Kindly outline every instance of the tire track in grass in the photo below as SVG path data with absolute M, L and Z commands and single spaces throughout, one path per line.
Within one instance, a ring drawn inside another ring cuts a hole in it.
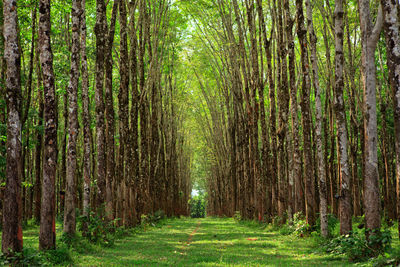
M 200 227 L 201 223 L 202 222 L 197 222 L 196 228 L 190 233 L 186 241 L 183 245 L 181 249 L 180 247 L 181 252 L 175 251 L 175 253 L 180 253 L 181 256 L 178 261 L 177 261 L 174 263 L 178 266 L 184 259 L 187 254 L 187 253 L 184 252 L 189 248 L 189 246 L 193 241 L 193 237 L 198 231 Z

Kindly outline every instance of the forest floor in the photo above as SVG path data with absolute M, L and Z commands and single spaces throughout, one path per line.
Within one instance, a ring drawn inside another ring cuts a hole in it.
M 259 224 L 245 223 L 238 223 L 232 219 L 220 219 L 214 218 L 196 219 L 184 218 L 182 219 L 168 220 L 161 228 L 152 228 L 148 231 L 130 236 L 116 242 L 114 246 L 91 254 L 81 255 L 73 259 L 76 265 L 89 266 L 110 266 L 114 265 L 127 266 L 250 266 L 343 266 L 349 264 L 346 259 L 325 254 L 312 253 L 316 246 L 309 239 L 280 235 L 278 231 L 271 231 L 260 228 Z
M 68 259 L 56 259 L 61 261 L 61 265 L 76 266 L 355 266 L 344 257 L 327 254 L 319 248 L 320 244 L 316 238 L 308 237 L 303 238 L 293 235 L 286 235 L 278 228 L 262 225 L 255 222 L 238 222 L 230 218 L 208 218 L 201 219 L 182 218 L 178 219 L 167 219 L 155 226 L 141 228 L 125 234 L 110 247 L 94 245 L 82 239 L 76 248 L 67 249 L 63 255 L 61 237 L 62 233 L 61 225 L 57 223 L 57 243 L 61 243 L 53 256 L 61 258 L 67 255 Z M 24 230 L 24 247 L 32 252 L 37 250 L 39 230 L 37 226 L 31 226 Z M 369 262 L 357 263 L 357 266 L 370 266 Z M 399 242 L 393 240 L 397 247 Z

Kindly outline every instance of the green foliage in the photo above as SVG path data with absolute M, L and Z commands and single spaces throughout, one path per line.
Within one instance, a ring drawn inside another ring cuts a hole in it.
M 190 216 L 193 218 L 204 218 L 206 215 L 206 203 L 205 194 L 201 194 L 201 193 L 198 195 L 193 197 L 189 200 L 190 212 Z
M 89 217 L 83 216 L 78 216 L 78 228 L 81 232 L 83 230 L 83 226 L 86 222 L 88 231 L 86 237 L 90 242 L 98 244 L 102 246 L 111 246 L 114 244 L 116 229 L 117 231 L 116 222 L 120 219 L 116 219 L 112 221 L 109 221 L 99 214 L 91 211 Z
M 272 220 L 272 224 L 277 228 L 278 228 L 283 225 L 286 219 L 287 218 L 283 217 L 277 215 L 273 217 Z
M 0 254 L 0 265 L 7 266 L 45 266 L 64 265 L 68 265 L 72 264 L 72 259 L 69 252 L 68 248 L 64 246 L 60 246 L 62 247 L 55 249 L 57 250 L 40 251 L 30 248 L 25 248 L 22 253 L 14 253 L 14 255 L 8 257 L 4 254 Z
M 332 237 L 334 235 L 335 231 L 337 228 L 339 224 L 339 219 L 333 214 L 327 214 L 328 222 L 328 229 L 329 235 Z M 316 222 L 316 226 L 315 227 L 317 232 L 320 233 L 321 226 L 320 217 L 319 215 L 318 218 Z
M 285 235 L 293 235 L 301 237 L 308 236 L 311 232 L 312 228 L 310 226 L 306 221 L 304 215 L 301 214 L 303 213 L 298 213 L 294 214 L 292 221 L 289 221 L 279 229 L 280 234 Z
M 240 213 L 240 211 L 235 211 L 233 218 L 234 220 L 238 222 L 242 220 L 243 219 Z
M 394 267 L 399 266 L 400 262 L 400 255 L 399 251 L 392 253 L 392 255 L 391 255 L 387 253 L 379 255 L 379 256 L 371 261 L 371 265 L 376 267 L 380 267 L 387 266 Z M 394 257 L 391 256 L 394 255 Z
M 361 261 L 369 259 L 374 256 L 381 255 L 388 251 L 391 247 L 391 242 L 392 240 L 390 231 L 386 229 L 381 232 L 376 230 L 373 235 L 370 236 L 369 240 L 366 239 L 365 234 L 365 230 L 356 230 L 349 234 L 345 235 L 341 235 L 337 237 L 332 239 L 323 246 L 326 252 L 335 254 L 340 255 L 346 255 L 350 261 Z
M 141 225 L 146 228 L 148 226 L 152 226 L 154 227 L 159 223 L 166 218 L 165 212 L 162 210 L 158 210 L 160 211 L 156 211 L 154 214 L 142 215 L 141 218 Z

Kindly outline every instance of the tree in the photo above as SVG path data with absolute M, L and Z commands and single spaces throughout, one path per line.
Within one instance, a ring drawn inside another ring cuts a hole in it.
M 4 21 L 3 32 L 5 41 L 4 46 L 4 55 L 7 69 L 6 74 L 6 82 L 7 120 L 7 154 L 6 158 L 7 162 L 6 171 L 6 185 L 4 193 L 3 220 L 2 237 L 2 252 L 10 256 L 17 252 L 21 252 L 23 247 L 22 240 L 22 210 L 21 189 L 22 165 L 21 125 L 21 78 L 20 74 L 21 62 L 20 50 L 18 38 L 19 34 L 18 27 L 17 2 L 13 0 L 6 0 L 3 7 Z
M 84 152 L 83 161 L 83 191 L 83 214 L 86 218 L 87 222 L 89 218 L 90 202 L 91 182 L 91 166 L 90 162 L 91 154 L 91 131 L 90 127 L 89 94 L 89 86 L 88 67 L 86 49 L 86 0 L 82 0 L 81 4 L 82 12 L 80 19 L 80 24 L 81 44 L 80 48 L 81 56 L 82 88 L 82 99 L 83 113 L 82 117 L 83 125 L 83 148 Z M 87 223 L 85 222 L 83 226 L 84 235 L 87 231 Z
M 50 16 L 50 0 L 40 0 L 39 7 L 39 37 L 40 59 L 43 75 L 44 99 L 44 120 L 45 124 L 44 147 L 43 170 L 41 209 L 40 234 L 39 239 L 39 247 L 41 250 L 54 249 L 56 245 L 55 241 L 56 237 L 55 226 L 55 185 L 57 158 L 57 111 L 55 90 L 53 64 L 53 56 L 51 46 L 50 35 L 51 31 Z
M 359 0 L 359 11 L 361 30 L 362 54 L 362 84 L 364 92 L 364 106 L 365 148 L 364 196 L 365 218 L 365 225 L 367 237 L 374 234 L 372 231 L 380 230 L 380 198 L 378 165 L 377 144 L 378 139 L 377 128 L 376 93 L 376 78 L 375 51 L 382 27 L 382 10 L 381 6 L 374 26 L 372 23 L 370 5 L 370 0 Z
M 71 64 L 70 79 L 68 87 L 68 96 L 69 101 L 68 132 L 69 137 L 68 142 L 67 174 L 66 179 L 66 192 L 65 199 L 64 222 L 64 232 L 70 235 L 74 235 L 76 230 L 75 201 L 76 195 L 75 176 L 77 165 L 77 154 L 76 150 L 78 133 L 79 133 L 78 116 L 78 98 L 77 100 L 79 82 L 80 40 L 80 27 L 81 5 L 81 0 L 74 0 L 71 13 L 72 13 L 72 47 Z
M 313 80 L 313 85 L 315 92 L 316 126 L 315 135 L 314 139 L 316 143 L 317 149 L 317 162 L 319 182 L 320 214 L 320 222 L 321 232 L 322 236 L 327 237 L 329 233 L 328 230 L 327 205 L 327 198 L 326 175 L 326 169 L 323 152 L 322 124 L 323 122 L 323 113 L 321 101 L 321 89 L 319 81 L 319 74 L 317 58 L 317 37 L 314 29 L 313 18 L 313 12 L 310 0 L 306 0 L 307 23 L 310 42 L 311 62 L 312 66 Z
M 397 193 L 397 213 L 399 223 L 400 221 L 400 35 L 399 31 L 400 25 L 399 1 L 381 0 L 381 4 L 383 9 L 384 26 L 387 49 L 387 62 L 389 74 L 389 80 L 393 95 L 394 114 L 395 134 L 396 163 Z M 400 222 L 399 224 L 399 238 L 400 236 Z
M 120 14 L 119 16 L 120 28 L 120 75 L 121 79 L 118 100 L 119 98 L 119 130 L 120 136 L 119 157 L 119 161 L 117 187 L 120 192 L 123 192 L 118 199 L 117 208 L 117 217 L 122 218 L 124 215 L 122 211 L 124 204 L 123 199 L 128 202 L 130 195 L 125 193 L 130 191 L 126 189 L 124 185 L 134 185 L 128 182 L 132 181 L 131 172 L 134 168 L 128 164 L 128 158 L 127 156 L 130 149 L 128 131 L 129 133 L 129 84 L 130 80 L 129 73 L 129 63 L 128 40 L 127 13 L 126 0 L 120 0 L 119 10 Z M 134 21 L 134 17 L 130 19 Z
M 297 33 L 300 44 L 301 60 L 302 82 L 302 97 L 301 106 L 303 130 L 303 149 L 304 159 L 305 173 L 305 179 L 306 211 L 307 224 L 314 225 L 315 221 L 315 194 L 312 158 L 311 128 L 311 125 L 310 94 L 310 87 L 311 89 L 308 56 L 307 31 L 304 24 L 303 1 L 301 0 L 296 0 L 297 16 Z
M 347 151 L 348 143 L 346 115 L 343 93 L 344 89 L 344 60 L 343 47 L 344 27 L 343 18 L 344 14 L 343 7 L 343 0 L 336 0 L 335 15 L 335 97 L 336 95 L 335 104 L 336 118 L 338 129 L 338 140 L 340 164 L 339 168 L 340 170 L 340 215 L 340 233 L 343 235 L 348 234 L 352 229 L 351 197 L 351 193 L 350 174 L 348 160 L 348 155 Z
M 97 155 L 96 170 L 97 168 L 97 197 L 96 202 L 98 208 L 103 208 L 105 200 L 106 188 L 105 174 L 106 176 L 105 146 L 104 112 L 105 109 L 104 104 L 103 90 L 104 86 L 104 72 L 105 54 L 107 21 L 106 20 L 106 6 L 104 0 L 96 0 L 96 22 L 94 31 L 96 36 L 96 87 L 95 91 L 96 113 L 96 133 Z

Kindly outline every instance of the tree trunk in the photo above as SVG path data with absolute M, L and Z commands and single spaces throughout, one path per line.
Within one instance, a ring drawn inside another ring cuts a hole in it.
M 351 184 L 349 167 L 348 162 L 348 154 L 347 150 L 348 144 L 348 138 L 346 124 L 346 116 L 344 99 L 343 95 L 344 87 L 344 60 L 343 47 L 344 27 L 343 18 L 344 14 L 343 7 L 343 0 L 336 0 L 335 17 L 335 98 L 335 105 L 337 126 L 338 148 L 339 153 L 338 156 L 340 160 L 340 189 L 339 198 L 340 206 L 339 210 L 340 216 L 340 234 L 345 235 L 349 233 L 352 229 L 351 195 Z
M 90 203 L 91 181 L 91 144 L 90 116 L 89 99 L 89 84 L 88 69 L 86 49 L 86 0 L 81 0 L 81 4 L 82 12 L 80 19 L 81 48 L 81 63 L 82 85 L 82 99 L 83 113 L 82 117 L 83 125 L 83 175 L 84 182 L 83 209 L 83 214 L 87 220 L 89 219 Z M 83 223 L 83 233 L 87 234 L 88 227 L 87 223 Z
M 135 202 L 137 202 L 138 190 L 140 176 L 139 175 L 139 158 L 138 123 L 139 101 L 139 95 L 137 81 L 138 83 L 138 73 L 137 50 L 138 46 L 137 37 L 137 28 L 135 22 L 135 11 L 139 1 L 137 0 L 130 3 L 130 55 L 129 67 L 130 71 L 130 79 L 132 94 L 131 98 L 130 123 L 129 136 L 127 149 L 130 157 L 128 164 L 131 165 L 129 175 L 130 179 L 125 182 L 125 186 L 130 188 L 125 190 L 126 191 L 124 208 L 127 216 L 128 225 L 133 223 L 134 219 L 140 219 L 137 205 L 140 203 L 136 203 L 136 207 L 131 206 L 130 198 Z M 137 218 L 133 217 L 131 212 L 132 210 L 137 213 Z
M 364 195 L 365 221 L 366 233 L 367 237 L 374 234 L 371 231 L 380 230 L 380 198 L 378 166 L 377 143 L 378 139 L 377 128 L 376 93 L 376 78 L 375 55 L 375 51 L 382 27 L 382 7 L 379 8 L 379 13 L 374 27 L 372 24 L 370 9 L 370 0 L 359 0 L 362 50 L 362 83 L 364 91 L 364 100 L 365 152 Z
M 21 121 L 21 78 L 20 74 L 21 62 L 21 58 L 18 37 L 18 19 L 16 1 L 10 0 L 5 0 L 3 8 L 4 20 L 4 25 L 3 32 L 5 40 L 4 47 L 4 55 L 6 62 L 7 69 L 6 74 L 6 85 L 7 117 L 7 142 L 6 146 L 7 150 L 6 163 L 6 186 L 4 192 L 3 216 L 2 239 L 2 252 L 6 255 L 11 256 L 15 253 L 21 252 L 23 247 L 22 232 L 22 209 L 21 190 L 22 166 Z
M 329 234 L 328 229 L 327 206 L 327 197 L 326 174 L 326 169 L 323 152 L 322 123 L 323 125 L 323 113 L 321 101 L 321 88 L 319 84 L 319 74 L 317 58 L 317 38 L 314 30 L 313 21 L 313 12 L 310 0 L 306 0 L 307 17 L 307 21 L 309 37 L 310 41 L 311 59 L 313 78 L 313 84 L 315 92 L 316 127 L 315 136 L 314 140 L 315 140 L 317 149 L 316 153 L 317 161 L 317 171 L 319 179 L 320 215 L 320 221 L 321 233 L 323 237 L 328 237 Z
M 35 183 L 34 187 L 35 193 L 34 192 L 35 198 L 35 208 L 34 215 L 36 222 L 40 222 L 41 202 L 41 191 L 42 171 L 43 139 L 43 137 L 41 129 L 43 125 L 43 112 L 44 114 L 43 91 L 39 88 L 41 88 L 41 73 L 40 64 L 38 61 L 37 66 L 38 81 L 37 83 L 39 103 L 38 121 L 37 140 L 37 144 L 35 154 Z M 39 56 L 39 53 L 36 54 Z
M 400 35 L 399 31 L 400 23 L 399 5 L 398 1 L 392 0 L 381 0 L 381 4 L 383 9 L 384 25 L 385 34 L 387 49 L 387 62 L 389 74 L 389 80 L 393 95 L 395 134 L 396 161 L 395 165 L 397 185 L 397 213 L 399 224 L 399 239 L 400 237 Z
M 112 185 L 115 175 L 115 144 L 114 140 L 115 130 L 115 115 L 113 99 L 113 85 L 112 81 L 113 77 L 113 64 L 112 51 L 114 39 L 116 18 L 118 10 L 119 0 L 114 0 L 110 24 L 106 40 L 105 55 L 105 99 L 106 107 L 105 105 L 106 128 L 106 149 L 107 153 L 106 162 L 106 198 L 105 200 L 106 204 L 105 209 L 108 220 L 113 220 L 113 208 Z
M 50 16 L 50 0 L 40 0 L 39 9 L 40 16 L 39 19 L 39 34 L 40 60 L 43 73 L 44 100 L 44 121 L 45 126 L 44 149 L 43 177 L 42 188 L 41 220 L 40 225 L 39 247 L 41 250 L 54 249 L 56 245 L 55 218 L 55 184 L 57 161 L 57 110 L 53 66 L 53 56 L 51 48 L 50 35 L 51 31 Z
M 303 4 L 303 0 L 296 0 L 297 14 L 297 32 L 300 44 L 302 76 L 302 98 L 301 105 L 303 121 L 303 150 L 305 171 L 306 207 L 306 220 L 309 225 L 314 225 L 315 221 L 315 209 L 314 205 L 315 201 L 315 193 L 313 169 L 311 136 L 312 126 L 310 103 L 310 79 L 308 59 L 308 54 L 307 31 L 304 24 Z
M 96 135 L 97 157 L 96 169 L 97 171 L 96 175 L 97 179 L 97 196 L 96 201 L 98 212 L 105 208 L 104 207 L 106 191 L 106 172 L 105 149 L 105 140 L 104 117 L 104 109 L 105 111 L 103 94 L 104 80 L 104 72 L 106 37 L 107 24 L 106 17 L 106 6 L 104 0 L 96 0 L 96 22 L 94 31 L 96 36 L 96 87 L 95 91 L 96 111 Z
M 76 150 L 79 127 L 78 122 L 78 99 L 79 73 L 80 75 L 79 67 L 80 55 L 79 57 L 80 49 L 80 27 L 81 5 L 81 0 L 73 0 L 71 13 L 72 15 L 72 46 L 70 78 L 68 89 L 69 108 L 68 123 L 68 133 L 69 137 L 68 142 L 68 148 L 66 182 L 65 207 L 64 212 L 64 232 L 70 235 L 74 235 L 76 230 L 75 203 L 76 194 L 75 175 L 77 167 L 77 152 Z
M 287 180 L 286 161 L 287 157 L 285 152 L 287 151 L 287 121 L 289 105 L 288 69 L 287 66 L 287 46 L 285 38 L 283 17 L 282 2 L 278 1 L 278 14 L 277 33 L 278 37 L 277 48 L 278 75 L 277 79 L 279 83 L 278 89 L 279 105 L 279 126 L 277 134 L 278 136 L 278 170 L 278 186 L 279 190 L 278 197 L 278 215 L 283 219 L 283 214 L 286 210 L 287 202 L 286 204 L 287 192 Z
M 118 185 L 120 185 L 127 182 L 128 176 L 131 181 L 131 170 L 134 168 L 128 162 L 127 154 L 129 146 L 128 144 L 129 120 L 129 99 L 128 94 L 130 78 L 129 75 L 129 63 L 128 42 L 127 33 L 128 35 L 126 1 L 124 0 L 120 0 L 119 10 L 120 14 L 119 16 L 120 28 L 120 74 L 121 78 L 119 96 L 119 131 L 120 135 L 119 166 L 119 170 Z M 121 207 L 125 204 L 120 201 L 120 207 Z M 125 202 L 129 199 L 125 195 Z M 124 198 L 122 194 L 120 200 Z

